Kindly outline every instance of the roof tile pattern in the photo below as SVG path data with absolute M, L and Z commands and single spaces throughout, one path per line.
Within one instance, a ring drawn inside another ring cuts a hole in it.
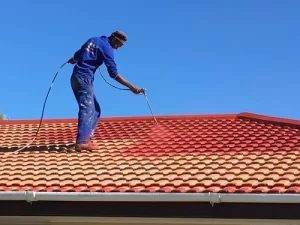
M 158 117 L 158 125 L 149 118 L 131 118 L 101 119 L 94 140 L 98 142 L 100 147 L 98 151 L 88 152 L 69 152 L 61 150 L 60 146 L 74 143 L 77 125 L 76 120 L 45 120 L 38 136 L 29 149 L 25 149 L 16 154 L 11 154 L 11 152 L 26 145 L 35 134 L 39 121 L 0 121 L 0 128 L 0 191 L 20 191 L 29 190 L 50 192 L 54 191 L 99 192 L 190 192 L 265 193 L 300 193 L 300 122 L 261 117 L 246 113 L 237 115 L 181 116 Z

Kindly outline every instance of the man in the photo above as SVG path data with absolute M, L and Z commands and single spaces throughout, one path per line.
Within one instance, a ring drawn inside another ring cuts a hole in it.
M 75 64 L 71 78 L 71 86 L 74 94 L 79 106 L 77 136 L 75 146 L 76 151 L 87 150 L 93 150 L 98 149 L 98 145 L 90 141 L 92 138 L 96 129 L 97 124 L 101 114 L 101 109 L 94 93 L 93 80 L 94 82 L 94 74 L 100 65 L 105 64 L 110 77 L 114 79 L 123 85 L 129 88 L 133 93 L 138 94 L 144 92 L 144 90 L 138 88 L 124 79 L 119 73 L 117 69 L 117 66 L 114 60 L 114 49 L 120 48 L 127 40 L 126 36 L 122 31 L 117 31 L 108 36 L 94 37 L 87 40 L 68 62 L 68 63 Z

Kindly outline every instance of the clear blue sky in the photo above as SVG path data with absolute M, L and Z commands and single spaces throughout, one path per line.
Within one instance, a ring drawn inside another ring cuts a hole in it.
M 281 117 L 300 119 L 299 89 L 300 79 L 300 28 L 300 0 L 257 0 L 233 1 L 185 0 L 122 1 L 118 0 L 110 1 L 92 0 L 88 1 L 70 0 L 59 1 L 19 0 L 10 0 L 1 2 L 0 12 L 1 36 L 1 56 L 0 110 L 11 119 L 39 119 L 45 97 L 51 82 L 58 68 L 89 38 L 93 36 L 109 35 L 113 31 L 122 29 L 128 36 L 128 44 L 115 52 L 116 60 L 120 73 L 128 80 L 140 87 L 145 87 L 148 91 L 148 97 L 155 115 L 235 113 L 245 111 Z M 123 92 L 108 86 L 97 71 L 95 82 L 95 91 L 102 108 L 102 117 L 151 115 L 146 102 L 143 96 L 136 96 L 130 92 Z M 78 108 L 70 86 L 71 65 L 66 65 L 59 74 L 49 96 L 44 118 L 76 118 Z M 105 77 L 114 84 L 119 84 L 110 79 L 103 64 L 101 70 Z

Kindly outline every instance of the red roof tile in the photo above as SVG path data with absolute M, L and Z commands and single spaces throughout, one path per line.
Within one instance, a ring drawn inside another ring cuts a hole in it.
M 103 118 L 99 124 L 95 139 L 99 143 L 100 147 L 98 151 L 90 152 L 66 152 L 60 150 L 59 145 L 72 144 L 75 139 L 77 123 L 76 119 L 54 120 L 44 120 L 40 133 L 30 149 L 25 149 L 17 154 L 8 154 L 28 143 L 35 133 L 38 126 L 38 120 L 16 121 L 0 121 L 0 147 L 1 151 L 0 178 L 0 191 L 21 191 L 25 190 L 44 191 L 51 191 L 152 192 L 237 192 L 300 193 L 300 121 L 269 117 L 246 113 L 223 115 L 167 116 L 157 117 L 158 124 L 154 123 L 150 117 L 122 118 Z

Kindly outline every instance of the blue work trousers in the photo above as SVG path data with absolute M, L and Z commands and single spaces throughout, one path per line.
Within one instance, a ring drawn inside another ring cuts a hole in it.
M 71 77 L 71 86 L 77 102 L 79 107 L 78 118 L 78 126 L 76 142 L 77 144 L 89 142 L 93 136 L 97 126 L 97 124 L 101 114 L 101 109 L 99 104 L 94 93 L 93 80 L 94 80 L 92 75 L 81 75 L 73 74 Z

